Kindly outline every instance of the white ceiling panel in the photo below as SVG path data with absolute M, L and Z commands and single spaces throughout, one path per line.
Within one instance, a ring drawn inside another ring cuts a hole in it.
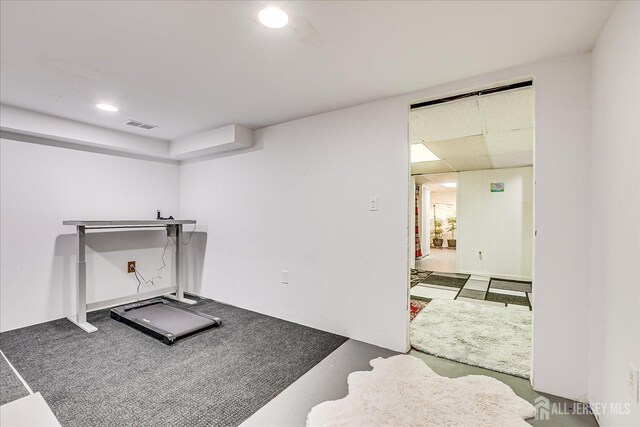
M 525 152 L 523 153 L 516 153 L 500 154 L 491 156 L 491 161 L 494 168 L 505 168 L 516 167 L 531 166 L 533 163 L 533 152 Z
M 425 185 L 433 192 L 445 192 L 456 191 L 456 188 L 446 187 L 440 183 L 444 183 L 457 182 L 457 173 L 438 173 L 440 174 L 417 175 L 415 177 L 416 184 Z
M 417 175 L 414 177 L 416 184 L 424 184 L 432 182 L 424 175 Z
M 412 111 L 410 119 L 412 130 L 421 138 L 426 142 L 454 139 L 474 135 L 481 135 L 483 131 L 479 107 L 476 99 L 470 99 L 416 109 Z
M 456 191 L 456 188 L 449 188 L 441 185 L 437 183 L 429 182 L 431 183 L 426 184 L 432 192 L 445 192 Z
M 426 174 L 439 173 L 452 172 L 456 170 L 448 165 L 443 161 L 432 161 L 428 162 L 414 163 L 411 166 L 411 174 Z
M 485 136 L 488 152 L 492 155 L 497 154 L 512 153 L 533 152 L 534 146 L 533 128 L 529 128 L 527 129 L 521 129 L 510 131 L 506 131 L 490 133 Z
M 411 129 L 410 128 L 409 135 L 409 142 L 412 146 L 414 144 L 423 143 L 423 142 L 416 133 Z
M 444 173 L 440 174 L 436 174 L 428 175 L 427 178 L 429 181 L 438 183 L 449 182 L 453 182 L 457 181 L 457 173 Z
M 463 158 L 447 159 L 447 163 L 449 163 L 455 170 L 460 171 L 491 169 L 493 169 L 491 159 L 487 156 L 482 157 L 469 157 Z
M 0 70 L 0 99 L 2 103 L 149 137 L 149 132 L 124 124 L 129 118 L 160 126 L 151 132 L 155 138 L 172 139 L 233 123 L 256 128 L 455 81 L 514 66 L 591 50 L 616 1 L 582 1 L 464 2 L 442 1 L 416 2 L 374 1 L 275 1 L 289 16 L 289 26 L 275 31 L 261 25 L 256 17 L 267 1 L 1 1 L 0 6 L 0 35 L 2 55 Z M 100 101 L 120 106 L 119 113 L 105 114 L 92 106 Z M 463 136 L 446 134 L 441 139 Z
M 426 144 L 429 149 L 441 159 L 469 157 L 477 157 L 488 156 L 489 152 L 483 135 L 479 135 L 473 136 L 450 140 L 427 142 Z
M 522 89 L 482 96 L 478 100 L 483 120 L 486 133 L 491 133 L 501 131 L 529 128 L 533 127 L 533 119 L 534 115 L 533 104 L 533 92 L 532 88 Z

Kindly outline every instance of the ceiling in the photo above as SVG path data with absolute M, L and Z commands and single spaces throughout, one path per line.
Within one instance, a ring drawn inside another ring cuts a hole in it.
M 421 175 L 415 176 L 416 183 L 422 185 L 426 185 L 433 192 L 447 192 L 456 191 L 456 188 L 448 187 L 441 184 L 446 183 L 457 183 L 457 173 L 444 173 L 442 174 Z
M 425 144 L 440 160 L 412 163 L 412 174 L 423 173 L 444 173 L 449 172 L 531 166 L 533 162 L 534 146 L 534 107 L 532 86 L 526 88 L 467 98 L 412 110 L 409 119 L 411 144 Z
M 162 139 L 172 139 L 233 123 L 255 128 L 420 89 L 529 62 L 591 50 L 615 3 L 607 1 L 435 2 L 365 1 L 324 2 L 200 1 L 129 2 L 1 1 L 0 39 L 1 57 L 0 99 L 2 103 L 119 130 Z M 277 4 L 289 14 L 291 24 L 280 30 L 271 30 L 257 23 L 257 12 L 267 4 Z M 120 106 L 119 113 L 105 113 L 92 107 L 100 101 Z M 123 124 L 130 119 L 160 127 L 146 131 Z

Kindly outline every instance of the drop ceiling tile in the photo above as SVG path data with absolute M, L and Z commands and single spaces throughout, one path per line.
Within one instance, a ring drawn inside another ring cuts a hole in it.
M 490 95 L 481 96 L 478 100 L 482 118 L 483 118 L 485 131 L 489 133 L 506 130 L 532 128 L 534 115 L 533 88 L 526 88 L 507 92 L 503 92 Z
M 491 160 L 488 155 L 481 157 L 465 157 L 461 158 L 447 159 L 447 163 L 449 163 L 455 170 L 460 171 L 481 170 L 488 169 L 492 169 L 492 164 Z
M 490 133 L 485 136 L 488 150 L 490 155 L 512 153 L 533 152 L 534 141 L 533 134 L 533 128 L 529 128 L 527 129 L 523 129 Z
M 411 145 L 415 144 L 422 143 L 422 141 L 416 134 L 412 129 L 410 129 L 409 134 L 409 142 Z
M 439 184 L 435 183 L 428 183 L 427 185 L 433 193 L 434 192 L 441 192 L 454 190 L 456 189 L 453 189 L 447 188 Z
M 435 154 L 441 159 L 469 157 L 477 157 L 488 156 L 489 152 L 483 135 L 480 135 L 448 140 L 428 142 L 425 145 Z
M 499 154 L 491 156 L 491 160 L 493 164 L 494 168 L 503 168 L 520 167 L 529 166 L 533 165 L 533 152 L 525 152 L 521 153 L 517 153 Z
M 435 141 L 451 139 L 474 135 L 478 135 L 482 134 L 482 122 L 479 107 L 476 99 L 470 99 L 432 106 L 420 108 L 412 111 L 410 117 L 410 126 L 417 136 L 425 141 Z
M 411 174 L 424 174 L 439 173 L 450 172 L 455 171 L 443 161 L 432 161 L 428 162 L 413 163 L 411 166 Z
M 431 183 L 427 177 L 423 175 L 417 175 L 414 177 L 415 179 L 416 184 L 422 185 L 423 184 L 429 184 Z
M 432 182 L 437 183 L 456 182 L 457 180 L 457 173 L 453 172 L 452 173 L 448 173 L 434 174 L 427 176 L 427 179 Z

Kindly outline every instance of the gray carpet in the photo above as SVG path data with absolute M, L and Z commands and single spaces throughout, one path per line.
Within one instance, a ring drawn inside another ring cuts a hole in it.
M 107 310 L 90 313 L 87 319 L 99 329 L 96 333 L 87 334 L 67 320 L 62 319 L 0 334 L 0 346 L 35 393 L 40 391 L 63 426 L 206 426 L 229 426 L 238 425 L 347 340 L 343 337 L 208 300 L 202 300 L 192 308 L 219 317 L 224 321 L 222 327 L 190 337 L 169 346 L 110 318 Z
M 452 277 L 453 275 L 449 276 L 441 275 L 438 273 L 433 273 L 426 278 L 423 282 L 427 284 L 442 286 L 450 287 L 460 289 L 464 286 L 470 276 L 468 275 L 456 275 L 459 277 Z
M 462 289 L 456 297 L 456 299 L 461 298 L 469 298 L 473 299 L 484 300 L 485 299 L 486 291 L 469 289 Z
M 29 395 L 28 391 L 13 371 L 3 356 L 0 354 L 0 405 L 2 405 L 27 396 Z
M 487 292 L 486 297 L 485 295 L 485 300 L 495 302 L 503 303 L 507 304 L 520 305 L 530 307 L 530 303 L 526 295 L 522 296 L 513 295 L 490 292 Z
M 532 293 L 532 283 L 523 281 L 514 281 L 499 279 L 492 278 L 490 281 L 490 288 L 495 289 L 518 291 L 525 293 Z

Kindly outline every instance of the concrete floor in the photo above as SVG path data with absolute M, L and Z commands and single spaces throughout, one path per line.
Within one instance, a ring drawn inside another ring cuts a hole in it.
M 313 406 L 325 401 L 339 399 L 347 396 L 347 378 L 350 373 L 355 371 L 372 370 L 369 361 L 377 357 L 389 357 L 398 353 L 353 340 L 349 340 L 331 354 L 244 422 L 242 426 L 268 427 L 305 426 L 306 416 Z M 532 390 L 528 380 L 439 358 L 416 351 L 412 349 L 409 354 L 420 358 L 438 374 L 452 378 L 473 374 L 493 377 L 509 385 L 517 395 L 532 403 L 540 394 Z M 594 416 L 582 415 L 551 415 L 549 420 L 526 420 L 530 425 L 562 427 L 576 427 L 583 426 L 598 427 Z M 548 395 L 544 395 L 554 402 L 571 404 L 571 401 Z
M 449 273 L 456 273 L 456 250 L 452 249 L 446 249 L 430 248 L 430 254 L 422 258 L 416 260 L 416 268 L 422 270 L 435 271 Z
M 440 375 L 451 378 L 455 378 L 467 375 L 483 375 L 495 378 L 510 386 L 517 395 L 533 404 L 536 398 L 540 396 L 545 396 L 553 403 L 557 403 L 569 406 L 576 402 L 547 394 L 534 391 L 531 387 L 529 380 L 490 370 L 471 366 L 426 354 L 411 348 L 409 354 L 424 360 L 431 369 Z M 591 415 L 557 415 L 551 414 L 549 420 L 525 420 L 531 425 L 537 426 L 570 427 L 579 427 L 583 426 L 598 427 L 597 420 Z
M 60 427 L 59 422 L 40 393 L 35 393 L 6 404 L 0 407 L 0 425 L 9 427 L 13 426 L 28 427 L 39 427 L 43 426 L 52 427 Z

